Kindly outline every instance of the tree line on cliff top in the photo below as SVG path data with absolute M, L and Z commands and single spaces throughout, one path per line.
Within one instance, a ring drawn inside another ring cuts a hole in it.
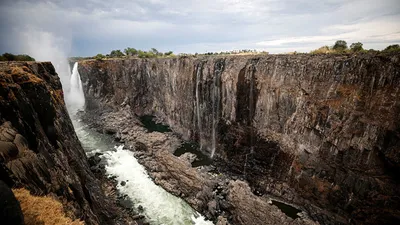
M 161 52 L 154 48 L 152 48 L 148 51 L 139 50 L 129 47 L 123 50 L 125 51 L 117 50 L 112 50 L 108 55 L 98 54 L 93 57 L 73 57 L 70 59 L 77 59 L 75 60 L 86 59 L 94 59 L 101 60 L 109 58 L 122 58 L 126 57 L 149 58 L 156 58 L 171 57 L 175 57 L 172 51 L 165 52 Z M 373 49 L 367 50 L 363 48 L 363 44 L 360 42 L 356 42 L 348 46 L 346 41 L 342 40 L 337 40 L 333 46 L 323 46 L 317 49 L 310 52 L 312 54 L 351 53 L 377 52 L 381 52 Z M 248 50 L 244 50 L 237 50 L 221 52 L 209 52 L 201 54 L 196 53 L 194 54 L 188 54 L 182 53 L 176 56 L 191 56 L 214 55 L 230 55 L 253 54 L 270 54 L 266 51 Z M 2 55 L 0 55 L 0 61 L 35 61 L 35 59 L 29 55 L 23 54 L 16 55 L 9 53 L 5 53 Z M 400 51 L 400 47 L 399 44 L 388 45 L 382 52 L 396 52 Z M 297 52 L 292 52 L 291 54 L 297 54 Z
M 156 58 L 171 57 L 175 57 L 172 51 L 164 52 L 166 53 L 161 52 L 154 48 L 152 48 L 148 51 L 138 50 L 137 49 L 128 47 L 124 51 L 118 50 L 112 50 L 108 55 L 98 54 L 93 57 L 88 57 L 94 59 L 101 60 L 109 58 L 122 58 L 126 57 L 149 58 Z M 333 46 L 323 46 L 317 49 L 310 52 L 312 54 L 318 54 L 341 53 L 353 53 L 376 52 L 381 52 L 372 49 L 366 50 L 363 48 L 363 44 L 360 42 L 352 43 L 349 47 L 346 41 L 342 40 L 339 40 L 335 42 Z M 196 53 L 194 54 L 189 54 L 181 53 L 176 56 L 190 56 L 213 55 L 230 55 L 253 54 L 270 54 L 266 51 L 248 50 L 244 50 L 237 50 L 221 52 L 209 52 L 201 54 Z M 400 51 L 400 46 L 397 44 L 386 46 L 382 52 L 389 52 Z M 295 54 L 298 52 L 292 52 L 291 54 Z
M 0 61 L 34 61 L 36 60 L 32 57 L 28 55 L 24 54 L 16 55 L 9 53 L 5 53 L 2 55 L 0 55 Z
M 339 53 L 343 53 L 372 52 L 379 52 L 379 51 L 372 49 L 367 50 L 363 48 L 363 44 L 360 42 L 352 43 L 348 48 L 347 42 L 343 40 L 337 40 L 333 46 L 323 46 L 317 49 L 310 52 L 312 54 L 320 54 Z M 397 44 L 393 44 L 395 45 L 390 45 L 385 48 L 382 52 L 391 52 L 400 51 L 400 46 Z
M 152 48 L 148 51 L 138 50 L 137 49 L 128 47 L 123 52 L 120 50 L 112 50 L 109 54 L 105 55 L 101 54 L 97 54 L 94 58 L 100 60 L 107 58 L 114 58 L 131 57 L 146 58 L 167 57 L 171 57 L 175 56 L 172 51 L 164 52 L 166 53 L 161 52 L 154 48 Z

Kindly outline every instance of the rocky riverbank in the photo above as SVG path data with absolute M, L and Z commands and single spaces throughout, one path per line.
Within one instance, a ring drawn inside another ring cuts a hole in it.
M 171 193 L 182 198 L 198 211 L 218 224 L 316 224 L 307 218 L 307 212 L 300 218 L 294 220 L 287 216 L 277 207 L 268 203 L 269 199 L 267 195 L 262 196 L 253 194 L 248 184 L 237 177 L 233 180 L 232 177 L 221 172 L 213 165 L 208 166 L 192 167 L 191 162 L 185 154 L 180 157 L 172 155 L 182 141 L 177 134 L 170 132 L 163 133 L 159 132 L 149 132 L 127 106 L 118 112 L 88 111 L 80 116 L 83 121 L 99 131 L 114 136 L 116 140 L 124 144 L 124 146 L 134 152 L 136 157 L 142 165 L 146 167 L 150 175 L 156 183 Z

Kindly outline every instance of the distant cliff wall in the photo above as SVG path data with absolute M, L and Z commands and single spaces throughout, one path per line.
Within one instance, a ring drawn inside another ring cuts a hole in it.
M 325 209 L 341 214 L 347 214 L 356 221 L 371 223 L 400 219 L 399 214 L 400 126 L 400 54 L 320 55 L 296 55 L 233 56 L 223 57 L 186 57 L 166 59 L 149 59 L 91 60 L 79 62 L 79 71 L 83 80 L 88 110 L 115 110 L 128 104 L 137 115 L 152 114 L 162 119 L 185 138 L 199 141 L 204 152 L 216 155 L 231 172 L 244 175 L 253 187 L 263 192 L 271 193 L 301 204 L 306 204 L 299 196 Z M 289 191 L 287 187 L 296 190 L 295 194 Z

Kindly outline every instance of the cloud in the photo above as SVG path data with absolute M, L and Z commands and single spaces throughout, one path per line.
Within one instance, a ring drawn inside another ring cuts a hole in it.
M 307 36 L 289 37 L 285 37 L 278 39 L 263 41 L 257 43 L 257 45 L 267 47 L 274 47 L 276 48 L 282 46 L 294 45 L 298 46 L 303 45 L 309 45 L 315 48 L 324 45 L 332 45 L 337 40 L 345 40 L 351 43 L 360 41 L 366 45 L 363 47 L 383 46 L 381 48 L 389 43 L 400 43 L 400 28 L 398 22 L 394 21 L 400 21 L 400 16 L 391 16 L 390 18 L 377 20 L 378 21 L 363 22 L 354 24 L 342 25 L 334 25 L 322 28 L 321 33 L 329 33 L 324 35 Z
M 27 33 L 31 32 L 40 37 L 45 34 L 53 37 L 52 45 L 60 46 L 67 55 L 79 55 L 86 56 L 109 52 L 113 49 L 121 49 L 128 47 L 147 49 L 154 47 L 162 51 L 191 52 L 221 51 L 244 48 L 264 50 L 274 53 L 293 51 L 309 51 L 324 45 L 332 45 L 336 39 L 345 39 L 348 43 L 360 41 L 368 48 L 382 49 L 389 44 L 400 42 L 400 5 L 397 0 L 295 0 L 204 0 L 200 1 L 190 0 L 118 0 L 112 1 L 98 0 L 13 1 L 9 0 L 0 2 L 0 39 L 0 51 L 27 52 L 33 50 L 23 43 L 28 42 L 30 46 L 40 43 L 36 38 L 27 38 Z

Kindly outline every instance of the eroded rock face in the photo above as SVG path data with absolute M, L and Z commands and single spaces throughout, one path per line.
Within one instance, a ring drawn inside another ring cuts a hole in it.
M 248 184 L 242 181 L 231 181 L 229 185 L 229 190 L 228 199 L 235 208 L 234 210 L 233 220 L 234 224 L 272 224 L 270 225 L 279 224 L 303 224 L 314 225 L 315 223 L 311 221 L 298 218 L 295 220 L 293 220 L 284 215 L 284 213 L 278 210 L 276 206 L 271 205 L 267 202 L 257 197 L 252 193 Z M 267 213 L 272 215 L 267 217 L 265 216 Z
M 313 211 L 315 206 L 339 215 L 336 221 L 376 224 L 400 220 L 399 184 L 400 158 L 400 54 L 393 53 L 376 55 L 369 54 L 353 55 L 290 55 L 213 57 L 161 59 L 135 59 L 80 62 L 79 71 L 83 80 L 88 109 L 106 112 L 118 110 L 128 105 L 136 115 L 156 115 L 184 138 L 199 141 L 204 152 L 215 153 L 218 165 L 225 172 L 244 177 L 255 191 L 279 196 Z M 325 218 L 317 213 L 310 216 L 323 222 Z
M 36 195 L 52 195 L 61 200 L 65 207 L 68 216 L 84 220 L 88 224 L 115 224 L 117 217 L 115 207 L 104 195 L 98 182 L 90 171 L 85 154 L 75 133 L 64 103 L 62 87 L 58 77 L 51 63 L 27 62 L 6 62 L 0 64 L 0 170 L 1 180 L 17 187 L 24 187 Z

